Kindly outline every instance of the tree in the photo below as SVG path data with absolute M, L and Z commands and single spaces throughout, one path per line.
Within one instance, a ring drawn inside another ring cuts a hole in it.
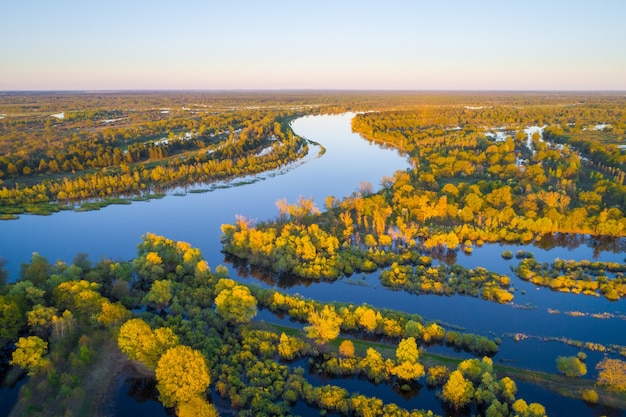
M 400 341 L 396 350 L 396 357 L 399 362 L 404 362 L 417 363 L 419 356 L 419 351 L 414 337 L 409 337 Z
M 16 303 L 0 295 L 0 346 L 4 346 L 4 344 L 15 339 L 17 336 L 23 321 L 23 317 L 19 307 Z
M 3 258 L 0 258 L 0 287 L 1 287 L 6 284 L 7 281 L 9 276 L 9 272 L 3 267 L 7 264 L 7 260 Z
M 102 304 L 106 299 L 97 292 L 99 284 L 83 280 L 78 281 L 71 281 L 63 282 L 54 289 L 53 294 L 56 303 L 59 307 L 69 309 L 78 316 L 81 316 L 86 319 L 90 319 L 101 312 Z
M 360 306 L 355 309 L 355 314 L 360 325 L 370 332 L 374 332 L 377 326 L 377 317 L 376 312 L 372 309 L 366 306 Z
M 608 386 L 609 388 L 621 391 L 626 391 L 626 362 L 616 359 L 606 358 L 596 365 L 596 368 L 599 372 L 597 380 L 599 384 Z
M 354 345 L 352 341 L 348 339 L 346 339 L 339 345 L 338 352 L 340 355 L 346 358 L 350 358 L 354 356 L 355 352 L 355 350 Z
M 131 317 L 131 312 L 118 302 L 119 303 L 112 303 L 107 300 L 102 303 L 101 313 L 97 317 L 97 321 L 103 325 L 108 327 L 118 325 L 123 322 L 127 321 Z
M 118 338 L 118 345 L 121 351 L 127 355 L 132 360 L 138 360 L 148 367 L 153 368 L 157 365 L 160 355 L 166 350 L 178 344 L 178 336 L 175 335 L 170 328 L 166 327 L 159 328 L 153 331 L 147 323 L 141 319 L 138 318 L 129 320 L 121 326 Z
M 20 270 L 20 276 L 23 280 L 27 280 L 32 282 L 37 286 L 42 286 L 48 277 L 50 266 L 46 258 L 42 257 L 36 252 L 32 253 L 31 264 L 22 263 Z
M 231 288 L 224 288 L 217 296 L 215 300 L 216 312 L 226 321 L 232 324 L 241 324 L 249 322 L 257 313 L 257 303 L 256 298 L 252 295 L 247 287 L 240 285 L 236 285 Z
M 412 337 L 401 340 L 396 350 L 396 356 L 398 365 L 391 369 L 391 373 L 399 378 L 399 379 L 408 381 L 422 377 L 425 373 L 424 367 L 418 361 L 419 353 L 415 339 Z
M 180 345 L 169 349 L 162 355 L 158 362 L 156 369 L 157 388 L 159 392 L 159 398 L 165 407 L 172 407 L 178 404 L 183 404 L 195 401 L 194 398 L 200 397 L 204 394 L 210 383 L 210 377 L 205 359 L 200 352 L 184 345 Z
M 307 345 L 304 341 L 296 337 L 291 337 L 282 332 L 279 340 L 278 351 L 281 357 L 288 360 L 291 360 L 299 356 L 302 350 L 306 349 Z
M 556 365 L 558 370 L 564 374 L 569 377 L 578 377 L 583 376 L 587 373 L 587 369 L 585 364 L 577 357 L 573 356 L 571 357 L 559 356 L 556 360 Z
M 387 378 L 387 368 L 384 360 L 382 356 L 379 352 L 372 348 L 368 348 L 366 351 L 366 355 L 359 363 L 359 368 L 366 374 L 368 378 L 376 383 L 379 383 Z
M 150 291 L 145 296 L 142 301 L 147 304 L 151 304 L 156 310 L 161 310 L 171 301 L 172 297 L 172 282 L 169 280 L 155 280 L 152 284 Z
M 448 380 L 443 387 L 443 399 L 450 404 L 457 410 L 463 407 L 470 402 L 474 394 L 474 389 L 473 385 L 470 381 L 466 380 L 461 371 L 455 370 L 450 375 Z
M 45 335 L 52 324 L 52 319 L 58 312 L 56 308 L 52 307 L 45 307 L 41 305 L 37 304 L 27 313 L 27 322 L 29 327 L 35 332 L 42 336 Z
M 48 343 L 36 336 L 30 336 L 25 338 L 21 337 L 16 344 L 16 350 L 13 352 L 10 364 L 19 366 L 23 368 L 32 376 L 37 374 L 41 370 L 45 368 L 49 365 L 50 361 L 43 357 L 47 352 Z
M 325 304 L 321 311 L 312 311 L 308 316 L 307 320 L 312 325 L 304 327 L 307 337 L 314 339 L 318 343 L 323 345 L 336 338 L 339 334 L 342 321 L 341 317 L 336 313 L 334 307 Z
M 177 417 L 218 417 L 218 413 L 214 406 L 202 398 L 200 397 L 193 397 L 190 401 L 177 404 L 176 413 Z

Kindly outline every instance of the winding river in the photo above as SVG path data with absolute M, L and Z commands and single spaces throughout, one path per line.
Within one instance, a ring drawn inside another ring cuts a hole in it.
M 357 191 L 364 180 L 371 183 L 375 191 L 379 188 L 381 179 L 409 166 L 407 159 L 394 150 L 371 144 L 350 130 L 351 114 L 336 115 L 308 116 L 295 120 L 292 125 L 297 134 L 321 144 L 327 151 L 318 157 L 315 153 L 305 160 L 279 171 L 270 172 L 256 177 L 236 180 L 227 187 L 203 185 L 174 190 L 163 199 L 110 207 L 90 212 L 62 212 L 47 216 L 23 215 L 18 220 L 0 222 L 0 256 L 8 260 L 7 268 L 15 280 L 19 274 L 20 263 L 29 261 L 34 251 L 51 260 L 70 262 L 78 252 L 87 253 L 94 262 L 101 258 L 128 260 L 135 256 L 135 247 L 147 231 L 176 240 L 183 240 L 199 248 L 210 265 L 226 264 L 219 240 L 221 223 L 233 223 L 235 214 L 260 220 L 277 216 L 276 201 L 285 197 L 291 204 L 301 197 L 313 197 L 319 208 L 323 208 L 325 198 L 330 195 L 341 198 Z M 603 298 L 551 292 L 515 278 L 509 269 L 517 260 L 505 261 L 499 256 L 504 249 L 515 251 L 521 248 L 532 251 L 539 260 L 559 258 L 580 260 L 584 259 L 623 262 L 624 254 L 620 247 L 604 250 L 586 243 L 568 248 L 543 242 L 549 249 L 511 245 L 487 245 L 475 248 L 471 255 L 458 253 L 456 262 L 467 267 L 479 266 L 512 276 L 516 305 L 501 305 L 466 296 L 412 295 L 382 288 L 376 274 L 361 274 L 332 283 L 262 283 L 266 286 L 277 285 L 285 291 L 324 301 L 341 301 L 399 309 L 462 327 L 466 331 L 503 339 L 501 349 L 494 359 L 512 361 L 517 366 L 555 372 L 555 358 L 559 355 L 575 355 L 579 350 L 558 342 L 541 342 L 532 338 L 517 343 L 509 334 L 522 333 L 539 337 L 566 337 L 580 341 L 626 346 L 626 301 L 610 302 Z M 549 415 L 595 416 L 601 409 L 584 406 L 582 402 L 557 396 L 534 386 L 520 383 L 518 396 L 529 402 L 543 402 Z M 402 399 L 390 390 L 383 400 L 397 402 L 405 408 L 425 408 L 443 414 L 436 398 L 424 389 L 420 395 Z M 613 318 L 574 317 L 564 312 L 613 313 Z M 235 279 L 258 283 L 252 276 L 228 265 Z M 591 366 L 588 377 L 596 377 L 592 366 L 603 357 L 601 353 L 587 352 Z M 447 354 L 458 354 L 444 346 L 432 350 Z M 259 316 L 267 321 L 277 319 L 266 313 Z M 611 415 L 625 415 L 620 410 L 608 410 Z M 185 193 L 193 189 L 208 191 L 203 193 Z M 347 385 L 354 386 L 365 382 L 347 381 Z M 368 388 L 356 386 L 364 393 Z

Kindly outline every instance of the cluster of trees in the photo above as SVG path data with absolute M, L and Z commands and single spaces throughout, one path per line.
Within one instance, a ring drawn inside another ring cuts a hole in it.
M 60 262 L 52 264 L 36 253 L 30 263 L 23 265 L 20 279 L 15 283 L 2 285 L 2 324 L 4 345 L 14 343 L 12 361 L 31 375 L 15 408 L 35 415 L 63 414 L 79 409 L 96 411 L 99 402 L 92 400 L 107 391 L 111 381 L 128 360 L 140 366 L 144 375 L 153 375 L 160 401 L 180 416 L 217 415 L 206 392 L 211 383 L 218 394 L 228 399 L 239 416 L 270 412 L 276 415 L 288 415 L 295 402 L 304 401 L 314 408 L 347 415 L 383 415 L 432 416 L 432 412 L 404 409 L 376 398 L 363 396 L 332 385 L 314 386 L 308 379 L 305 369 L 291 367 L 292 360 L 309 357 L 320 369 L 344 375 L 363 375 L 373 381 L 410 386 L 426 376 L 429 371 L 420 361 L 419 345 L 446 343 L 480 354 L 494 354 L 498 348 L 494 342 L 481 336 L 448 331 L 435 323 L 426 323 L 417 315 L 363 306 L 319 303 L 275 291 L 242 285 L 226 277 L 227 271 L 221 266 L 212 271 L 195 247 L 148 233 L 138 246 L 138 255 L 132 262 L 122 263 L 103 260 L 94 265 L 83 255 L 77 256 L 71 266 Z M 288 314 L 308 324 L 303 332 L 265 325 L 252 321 L 259 306 Z M 393 357 L 372 347 L 356 348 L 351 339 L 339 339 L 342 334 L 354 337 L 382 335 L 384 343 L 396 347 Z M 444 388 L 453 372 L 439 369 L 443 401 L 450 402 L 449 388 Z M 56 405 L 45 409 L 32 404 L 32 398 Z M 484 399 L 480 406 L 473 397 L 465 403 L 475 407 L 491 406 Z
M 382 284 L 392 288 L 401 288 L 408 292 L 445 295 L 460 294 L 465 294 L 501 303 L 507 303 L 512 301 L 514 297 L 510 289 L 510 277 L 497 274 L 480 267 L 473 269 L 468 269 L 458 265 L 447 266 L 442 264 L 435 266 L 419 264 L 415 265 L 400 265 L 394 262 L 389 268 L 382 271 L 380 275 Z
M 624 277 L 625 265 L 612 262 L 599 262 L 563 260 L 558 259 L 552 262 L 539 262 L 532 258 L 528 258 L 521 261 L 514 270 L 518 277 L 540 286 L 545 286 L 558 291 L 587 294 L 596 296 L 601 294 L 610 300 L 618 300 L 626 295 L 626 281 Z

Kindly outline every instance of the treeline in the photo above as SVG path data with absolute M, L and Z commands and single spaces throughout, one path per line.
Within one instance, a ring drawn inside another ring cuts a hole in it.
M 0 192 L 0 212 L 9 216 L 25 212 L 45 213 L 55 209 L 53 205 L 72 205 L 88 199 L 96 199 L 121 197 L 125 198 L 148 193 L 161 192 L 174 185 L 185 185 L 231 178 L 237 176 L 254 174 L 277 168 L 304 156 L 308 151 L 308 146 L 305 140 L 294 135 L 287 123 L 290 119 L 271 113 L 257 122 L 252 122 L 237 133 L 231 133 L 220 143 L 206 147 L 202 141 L 196 141 L 200 149 L 193 153 L 178 157 L 164 158 L 163 152 L 176 149 L 177 144 L 193 142 L 193 140 L 176 139 L 164 145 L 150 144 L 148 149 L 156 149 L 160 162 L 127 163 L 122 162 L 109 168 L 95 171 L 85 171 L 58 179 L 49 178 L 30 186 L 1 187 Z M 130 148 L 125 155 L 133 153 Z

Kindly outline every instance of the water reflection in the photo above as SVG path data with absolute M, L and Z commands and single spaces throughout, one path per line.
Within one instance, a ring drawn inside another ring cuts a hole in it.
M 174 410 L 164 408 L 158 399 L 158 393 L 156 389 L 156 380 L 151 377 L 139 376 L 133 370 L 127 369 L 117 376 L 112 386 L 113 395 L 112 400 L 108 407 L 107 414 L 119 417 L 135 417 L 139 415 L 147 415 L 155 417 L 166 417 L 175 415 Z

